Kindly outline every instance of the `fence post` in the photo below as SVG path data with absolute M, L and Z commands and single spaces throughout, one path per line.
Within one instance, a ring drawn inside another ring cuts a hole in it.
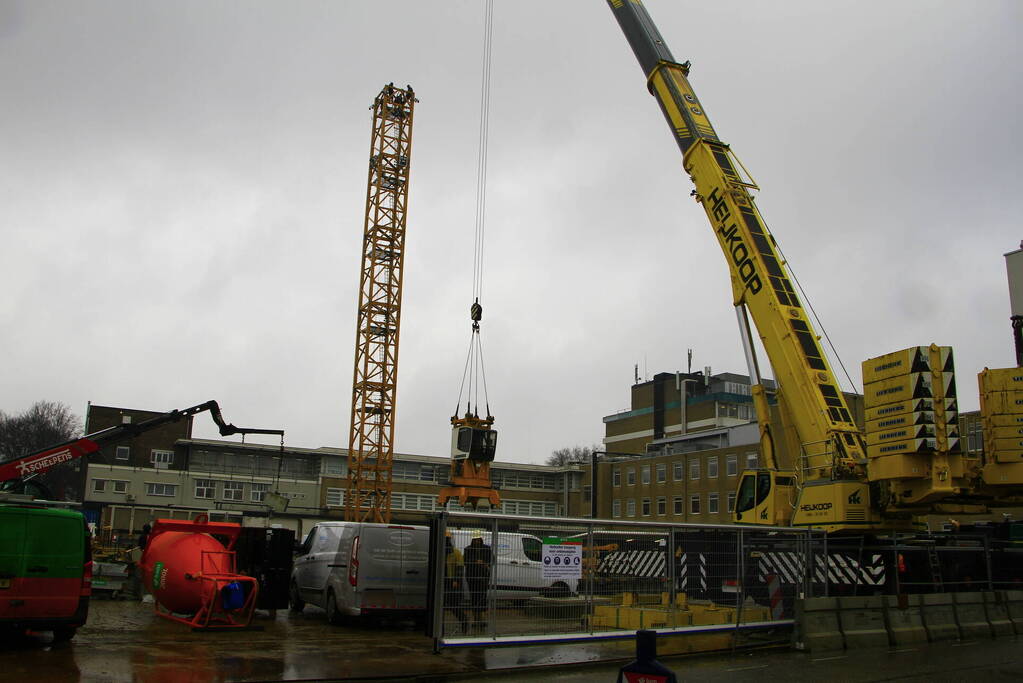
M 828 544 L 828 538 L 826 533 L 822 534 L 823 540 L 823 557 L 824 589 L 824 597 L 828 597 L 830 594 L 830 560 Z
M 593 536 L 594 524 L 592 521 L 588 524 L 587 531 L 587 542 L 590 549 L 588 559 L 587 579 L 586 583 L 587 601 L 587 610 L 589 631 L 591 635 L 593 634 L 594 614 L 595 609 L 594 604 L 594 576 L 598 568 L 597 553 L 595 549 L 595 541 Z M 584 561 L 588 558 L 584 551 Z
M 434 537 L 431 541 L 435 552 L 432 575 L 433 579 L 432 593 L 434 597 L 432 608 L 432 614 L 434 643 L 433 652 L 437 655 L 440 651 L 440 642 L 444 635 L 444 612 L 445 586 L 444 582 L 446 567 L 446 555 L 444 549 L 448 515 L 446 511 L 442 511 L 437 517 L 437 521 L 434 527 Z
M 987 577 L 988 591 L 993 591 L 994 589 L 992 569 L 990 539 L 989 535 L 985 535 L 983 549 Z
M 675 550 L 675 536 L 673 527 L 668 526 L 667 531 L 668 541 L 666 546 L 667 558 L 668 602 L 668 606 L 670 610 L 674 611 L 676 604 L 676 573 Z
M 745 593 L 747 589 L 745 582 L 746 577 L 745 564 L 745 538 L 744 529 L 740 528 L 737 530 L 736 543 L 737 560 L 736 565 L 736 600 L 735 617 L 732 638 L 732 650 L 734 651 L 738 644 L 739 624 L 742 614 L 742 606 L 745 601 Z
M 491 541 L 491 564 L 489 578 L 489 584 L 487 594 L 487 623 L 492 638 L 496 637 L 496 603 L 494 587 L 499 541 L 498 521 L 496 518 L 492 520 L 491 528 L 492 532 Z
M 893 535 L 893 554 L 891 566 L 893 570 L 892 573 L 894 577 L 894 586 L 896 595 L 901 594 L 901 587 L 899 566 L 898 535 L 897 533 Z

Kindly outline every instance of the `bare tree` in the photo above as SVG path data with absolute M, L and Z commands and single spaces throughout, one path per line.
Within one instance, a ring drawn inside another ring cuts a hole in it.
M 81 421 L 66 404 L 40 400 L 20 415 L 9 415 L 0 410 L 0 462 L 24 456 L 73 439 L 81 435 Z M 60 466 L 41 476 L 42 482 L 57 499 L 80 500 L 81 486 L 81 463 L 74 462 Z
M 66 404 L 47 401 L 39 401 L 21 415 L 8 415 L 0 410 L 0 462 L 22 456 L 77 437 L 81 432 L 81 422 Z
M 545 462 L 549 466 L 563 466 L 573 464 L 581 464 L 588 463 L 593 452 L 599 450 L 599 446 L 595 445 L 591 446 L 576 446 L 554 450 Z

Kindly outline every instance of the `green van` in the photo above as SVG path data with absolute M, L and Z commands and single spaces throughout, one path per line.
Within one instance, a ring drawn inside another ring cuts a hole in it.
M 78 627 L 84 624 L 87 618 L 92 574 L 91 546 L 83 514 L 65 509 L 43 507 L 29 502 L 20 504 L 0 504 L 0 632 L 53 631 L 54 641 L 68 640 L 74 636 Z

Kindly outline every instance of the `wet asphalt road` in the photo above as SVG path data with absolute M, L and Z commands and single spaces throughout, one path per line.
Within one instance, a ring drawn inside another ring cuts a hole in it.
M 139 681 L 159 683 L 209 683 L 229 681 L 338 680 L 391 676 L 399 679 L 422 674 L 445 676 L 474 670 L 471 651 L 432 655 L 432 643 L 410 622 L 333 627 L 327 623 L 324 612 L 310 606 L 300 615 L 279 611 L 275 617 L 259 610 L 253 624 L 258 630 L 210 632 L 192 632 L 189 627 L 155 616 L 152 606 L 134 600 L 92 600 L 88 622 L 70 643 L 51 645 L 49 633 L 35 636 L 20 642 L 0 644 L 0 681 L 69 681 Z
M 330 627 L 323 612 L 309 606 L 301 616 L 282 611 L 275 616 L 257 612 L 253 631 L 202 633 L 154 616 L 151 604 L 96 599 L 92 602 L 89 622 L 71 643 L 51 645 L 48 633 L 18 641 L 0 643 L 0 682 L 131 681 L 162 683 L 205 683 L 239 681 L 417 680 L 421 681 L 474 680 L 577 682 L 584 681 L 614 681 L 622 661 L 524 669 L 520 667 L 592 659 L 595 654 L 593 643 L 555 647 L 478 650 L 447 649 L 440 655 L 432 654 L 432 643 L 411 622 L 375 623 Z M 761 681 L 766 677 L 804 681 L 1014 681 L 1023 679 L 1023 649 L 1016 638 L 845 653 L 811 654 L 782 649 L 707 656 L 669 657 L 661 659 L 684 681 Z

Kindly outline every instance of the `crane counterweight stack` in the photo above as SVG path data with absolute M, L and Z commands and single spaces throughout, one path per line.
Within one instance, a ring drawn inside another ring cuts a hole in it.
M 391 514 L 392 470 L 396 388 L 410 155 L 415 97 L 411 85 L 402 90 L 391 84 L 384 87 L 373 103 L 373 127 L 369 165 L 360 290 L 348 453 L 348 482 L 345 500 L 345 519 L 352 521 L 389 522 Z

